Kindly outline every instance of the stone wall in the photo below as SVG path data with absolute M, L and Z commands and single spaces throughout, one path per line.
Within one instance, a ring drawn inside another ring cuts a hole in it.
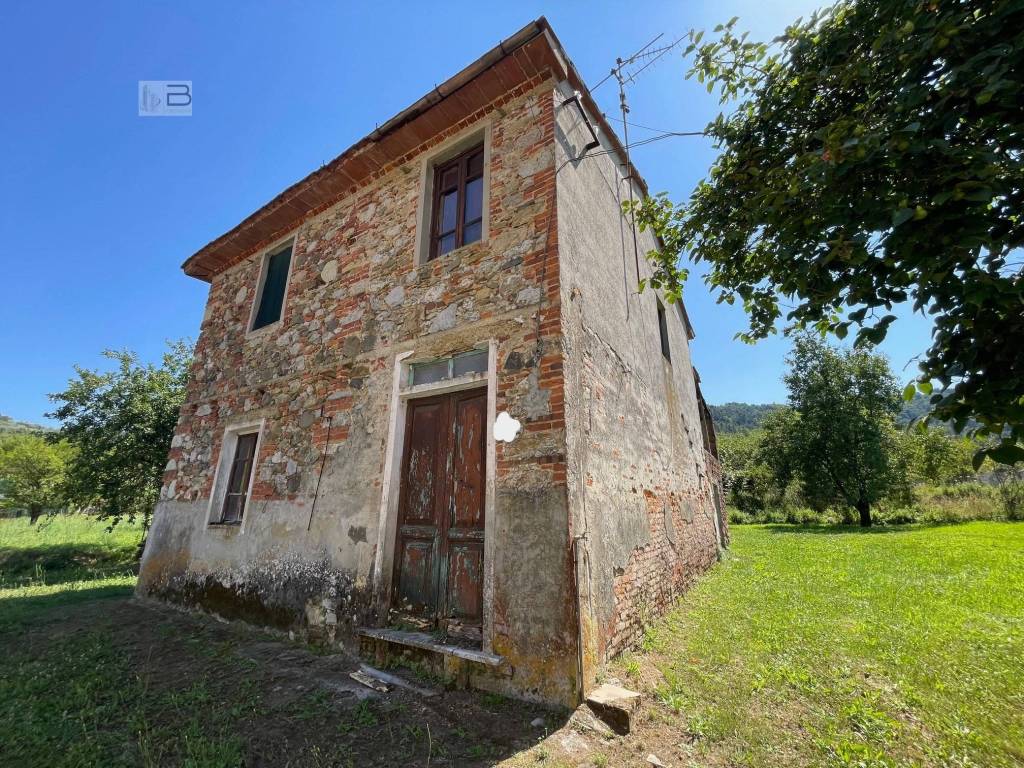
M 598 665 L 638 640 L 645 625 L 668 607 L 689 583 L 717 559 L 719 539 L 706 463 L 686 326 L 680 306 L 666 306 L 672 361 L 665 360 L 661 352 L 656 295 L 651 289 L 637 294 L 638 278 L 650 275 L 644 255 L 657 245 L 650 233 L 636 232 L 637 252 L 632 227 L 620 211 L 621 200 L 629 196 L 627 183 L 607 141 L 578 159 L 590 136 L 574 103 L 556 109 L 556 156 L 566 402 L 567 406 L 568 488 L 583 620 L 585 680 L 591 681 Z
M 560 339 L 560 289 L 555 219 L 553 83 L 536 81 L 511 93 L 394 164 L 356 192 L 300 225 L 295 233 L 292 270 L 281 323 L 247 335 L 263 252 L 252 253 L 213 278 L 186 401 L 183 406 L 140 575 L 139 592 L 330 640 L 347 640 L 354 626 L 381 621 L 387 584 L 373 582 L 395 356 L 412 350 L 415 361 L 460 352 L 494 339 L 497 344 L 497 407 L 525 423 L 517 441 L 496 448 L 492 642 L 513 668 L 513 678 L 494 685 L 523 696 L 571 703 L 576 693 L 576 622 L 566 488 L 565 410 Z M 488 124 L 490 140 L 489 237 L 426 264 L 416 264 L 416 239 L 423 161 L 434 148 Z M 242 526 L 208 526 L 210 496 L 225 428 L 256 419 L 264 423 L 250 503 Z

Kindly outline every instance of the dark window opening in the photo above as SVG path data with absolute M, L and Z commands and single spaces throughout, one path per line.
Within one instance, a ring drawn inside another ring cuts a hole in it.
M 273 324 L 280 319 L 284 301 L 292 249 L 290 245 L 284 249 L 273 254 L 267 258 L 266 271 L 252 328 L 254 330 Z
M 483 206 L 483 167 L 484 157 L 483 146 L 480 145 L 435 168 L 433 190 L 430 259 L 436 258 L 464 245 L 478 241 L 482 238 Z
M 657 302 L 658 322 L 662 354 L 666 360 L 671 361 L 671 354 L 669 342 L 668 331 L 665 307 L 660 300 Z
M 249 484 L 255 453 L 255 449 L 258 433 L 251 433 L 238 436 L 235 450 L 235 455 L 230 467 L 229 477 L 220 522 L 227 524 L 240 523 L 243 517 L 249 491 Z

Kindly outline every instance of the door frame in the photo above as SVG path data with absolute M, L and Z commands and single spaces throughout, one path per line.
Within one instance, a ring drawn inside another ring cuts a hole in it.
M 465 390 L 486 388 L 487 408 L 487 425 L 485 462 L 484 559 L 482 625 L 482 651 L 492 652 L 493 625 L 494 557 L 496 526 L 495 460 L 496 454 L 493 427 L 496 416 L 496 380 L 497 340 L 491 339 L 487 342 L 488 360 L 486 373 L 467 375 L 431 384 L 408 385 L 410 364 L 447 356 L 419 353 L 412 349 L 395 356 L 387 438 L 373 575 L 373 588 L 378 617 L 383 618 L 390 612 L 393 592 L 394 558 L 401 486 L 402 458 L 404 454 L 408 405 L 411 400 Z

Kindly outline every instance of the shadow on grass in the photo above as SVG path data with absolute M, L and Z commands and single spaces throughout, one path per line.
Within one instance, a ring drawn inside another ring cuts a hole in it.
M 63 543 L 26 547 L 0 547 L 0 582 L 10 586 L 18 586 L 20 582 L 44 580 L 46 584 L 60 584 L 115 573 L 134 572 L 137 568 L 133 550 L 120 550 L 98 544 Z
M 19 628 L 44 618 L 56 609 L 87 602 L 116 598 L 129 598 L 134 592 L 134 581 L 126 583 L 122 580 L 111 583 L 97 582 L 97 586 L 80 586 L 76 588 L 56 589 L 49 591 L 49 586 L 39 587 L 29 587 L 9 592 L 7 596 L 0 598 L 0 633 Z
M 131 587 L 85 586 L 76 592 L 71 587 L 43 598 L 0 599 L 0 651 L 11 661 L 3 676 L 5 701 L 0 703 L 0 739 L 7 765 L 41 766 L 53 764 L 53 755 L 73 754 L 76 765 L 290 766 L 297 768 L 384 766 L 483 768 L 521 754 L 517 766 L 555 766 L 543 747 L 531 753 L 542 735 L 565 726 L 570 712 L 454 688 L 417 670 L 390 669 L 418 689 L 395 684 L 386 692 L 372 691 L 349 677 L 361 662 L 347 653 L 323 653 L 249 627 L 223 624 L 212 618 L 116 599 Z M 29 633 L 3 624 L 7 602 L 36 607 L 25 623 Z M 82 600 L 74 611 L 61 607 L 67 600 Z M 88 724 L 89 743 L 82 744 L 82 724 Z

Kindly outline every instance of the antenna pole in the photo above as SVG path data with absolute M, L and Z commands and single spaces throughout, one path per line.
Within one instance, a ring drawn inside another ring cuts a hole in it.
M 635 219 L 635 215 L 632 211 L 632 205 L 634 201 L 633 177 L 628 130 L 628 122 L 627 118 L 629 111 L 625 90 L 625 81 L 622 75 L 622 69 L 625 62 L 619 57 L 614 72 L 619 85 L 620 103 L 620 108 L 622 116 L 624 145 L 626 158 L 626 180 L 628 184 L 628 191 L 631 210 L 630 214 L 636 274 L 636 280 L 640 281 L 638 246 Z

